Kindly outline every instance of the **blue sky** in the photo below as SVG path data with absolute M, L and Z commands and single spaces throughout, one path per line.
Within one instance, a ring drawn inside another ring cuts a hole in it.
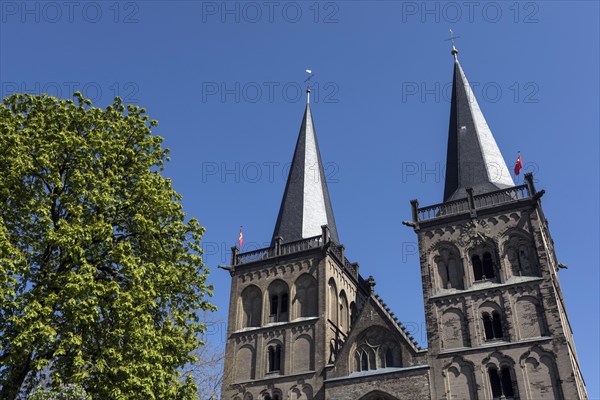
M 303 81 L 307 67 L 316 72 L 312 109 L 339 233 L 350 260 L 359 262 L 363 276 L 375 275 L 376 290 L 425 347 L 424 316 L 415 234 L 400 222 L 410 218 L 409 200 L 417 197 L 423 206 L 442 201 L 452 65 L 447 29 L 455 30 L 461 63 L 509 167 L 520 150 L 526 172 L 534 172 L 537 186 L 546 190 L 543 202 L 559 260 L 570 267 L 559 272 L 589 397 L 600 398 L 598 379 L 599 341 L 599 3 L 558 1 L 526 2 L 426 2 L 396 1 L 272 2 L 152 1 L 41 2 L 1 1 L 0 6 L 0 79 L 2 96 L 22 91 L 67 97 L 77 89 L 101 105 L 107 105 L 115 94 L 147 108 L 151 117 L 159 120 L 158 134 L 164 136 L 173 158 L 166 171 L 183 197 L 186 214 L 197 217 L 207 229 L 204 241 L 206 263 L 211 267 L 219 318 L 226 319 L 229 296 L 229 275 L 215 266 L 229 262 L 229 249 L 236 241 L 240 225 L 244 225 L 245 250 L 263 246 L 270 241 L 304 107 Z M 211 327 L 210 342 L 223 343 L 225 324 Z

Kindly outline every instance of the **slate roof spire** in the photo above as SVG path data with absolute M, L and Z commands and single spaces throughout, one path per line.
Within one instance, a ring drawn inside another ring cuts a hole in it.
M 324 171 L 319 150 L 309 100 L 310 88 L 307 88 L 307 102 L 286 185 L 277 220 L 273 235 L 272 244 L 278 236 L 283 237 L 283 243 L 289 242 L 319 235 L 322 233 L 321 225 L 328 225 L 331 239 L 335 242 L 339 243 L 338 235 L 325 177 Z
M 454 69 L 447 154 L 444 202 L 468 196 L 465 188 L 473 188 L 475 195 L 514 186 L 514 183 L 490 129 L 483 115 L 463 70 L 458 60 L 458 52 L 453 43 L 452 53 L 454 60 Z

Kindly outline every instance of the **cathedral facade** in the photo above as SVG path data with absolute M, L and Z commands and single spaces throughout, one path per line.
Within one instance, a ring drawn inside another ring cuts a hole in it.
M 416 199 L 411 202 L 412 220 L 402 222 L 413 229 L 418 238 L 428 346 L 421 349 L 399 320 L 374 291 L 374 277 L 362 278 L 358 264 L 348 261 L 339 240 L 320 155 L 309 101 L 305 112 L 270 247 L 240 254 L 234 246 L 230 266 L 231 284 L 222 400 L 326 400 L 473 399 L 587 399 L 557 273 L 559 266 L 541 202 L 544 191 L 536 189 L 531 173 L 526 175 L 525 184 L 516 187 L 454 51 L 454 68 L 444 198 L 440 204 L 422 207 Z

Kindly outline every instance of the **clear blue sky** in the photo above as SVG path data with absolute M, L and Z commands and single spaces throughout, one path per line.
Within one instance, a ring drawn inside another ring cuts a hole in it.
M 415 234 L 400 221 L 410 218 L 409 199 L 418 198 L 422 206 L 442 201 L 452 65 L 447 29 L 455 30 L 462 64 L 502 152 L 511 166 L 520 150 L 526 170 L 534 172 L 538 187 L 546 190 L 543 203 L 560 261 L 570 266 L 559 273 L 590 398 L 600 398 L 599 385 L 599 7 L 597 2 L 477 2 L 470 8 L 462 2 L 398 2 L 388 1 L 274 2 L 149 1 L 43 2 L 1 1 L 0 6 L 0 76 L 2 97 L 15 91 L 46 92 L 66 98 L 76 89 L 104 106 L 117 94 L 148 109 L 161 125 L 155 132 L 165 137 L 173 159 L 166 171 L 183 197 L 186 212 L 206 225 L 205 262 L 211 267 L 219 318 L 227 318 L 230 276 L 215 266 L 229 262 L 229 249 L 236 241 L 240 224 L 244 226 L 245 248 L 261 247 L 270 240 L 304 106 L 304 95 L 298 92 L 308 67 L 316 73 L 313 112 L 341 241 L 345 244 L 349 259 L 359 262 L 363 276 L 375 275 L 378 292 L 425 347 L 424 317 Z M 225 324 L 212 329 L 210 342 L 223 343 Z

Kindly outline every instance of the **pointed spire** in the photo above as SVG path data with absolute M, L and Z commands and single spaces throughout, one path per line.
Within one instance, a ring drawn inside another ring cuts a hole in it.
M 475 194 L 487 192 L 514 186 L 514 183 L 490 129 L 480 109 L 476 99 L 457 57 L 458 52 L 453 44 L 454 68 L 447 156 L 444 201 L 452 200 L 466 196 L 466 188 L 473 188 Z
M 320 235 L 322 231 L 321 226 L 328 225 L 331 239 L 339 244 L 338 236 L 319 150 L 310 107 L 307 96 L 307 103 L 292 161 L 272 240 L 273 244 L 278 236 L 282 236 L 284 243 Z M 308 88 L 307 93 L 311 92 Z

